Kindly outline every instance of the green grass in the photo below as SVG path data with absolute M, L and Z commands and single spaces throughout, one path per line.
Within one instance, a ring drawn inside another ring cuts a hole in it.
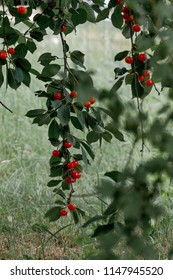
M 39 259 L 62 259 L 66 258 L 73 259 L 84 259 L 88 257 L 96 250 L 94 241 L 88 237 L 92 233 L 92 228 L 82 229 L 81 225 L 77 226 L 71 226 L 61 231 L 58 235 L 58 240 L 53 238 L 48 241 L 50 234 L 46 231 L 39 232 L 33 231 L 32 226 L 38 224 L 47 226 L 51 232 L 55 232 L 63 227 L 68 223 L 72 223 L 72 219 L 68 217 L 55 223 L 48 223 L 44 218 L 44 214 L 54 203 L 54 196 L 51 189 L 46 186 L 49 179 L 49 166 L 48 161 L 52 152 L 52 148 L 48 140 L 47 131 L 47 126 L 40 127 L 31 124 L 31 120 L 25 117 L 26 112 L 31 109 L 45 107 L 45 100 L 35 97 L 34 91 L 44 87 L 38 80 L 33 80 L 29 89 L 23 86 L 16 91 L 9 89 L 6 91 L 4 87 L 1 89 L 0 98 L 13 112 L 13 115 L 1 107 L 0 112 L 1 127 L 0 148 L 0 213 L 1 217 L 0 224 L 0 259 L 22 259 L 26 258 Z M 113 28 L 109 22 L 104 22 L 96 25 L 90 24 L 84 27 L 80 25 L 76 37 L 74 34 L 67 37 L 67 42 L 72 50 L 78 49 L 86 54 L 86 65 L 89 70 L 94 70 L 95 73 L 93 77 L 96 87 L 110 89 L 114 83 L 114 74 L 113 69 L 118 65 L 114 63 L 114 57 L 117 52 L 125 49 L 129 49 L 129 44 L 127 40 L 122 40 L 121 35 Z M 90 167 L 84 168 L 84 172 L 80 182 L 76 184 L 76 191 L 74 199 L 75 203 L 86 210 L 87 216 L 93 215 L 99 212 L 102 206 L 101 202 L 91 196 L 84 195 L 95 191 L 94 187 L 97 183 L 98 178 L 102 176 L 105 172 L 114 169 L 121 170 L 125 164 L 127 154 L 130 150 L 132 145 L 131 140 L 125 135 L 126 142 L 121 143 L 114 139 L 111 146 L 104 142 L 101 151 L 96 143 L 93 146 L 97 157 Z M 50 34 L 47 41 L 39 44 L 39 49 L 35 55 L 29 57 L 33 64 L 41 53 L 48 51 L 60 55 L 59 44 L 50 43 Z M 144 101 L 144 107 L 149 113 L 152 108 L 153 114 L 159 106 L 161 98 L 162 104 L 166 102 L 164 96 L 159 97 L 154 93 Z M 167 232 L 163 232 L 157 233 L 158 240 L 162 240 L 163 235 L 171 240 L 172 213 L 170 212 L 169 219 L 165 221 Z M 127 106 L 127 111 L 132 109 L 128 102 L 131 98 L 130 87 L 128 90 L 124 87 L 119 93 Z M 135 165 L 141 161 L 140 148 L 138 146 L 133 155 L 132 161 Z M 163 258 L 166 250 L 164 246 L 160 248 Z M 146 149 L 145 156 L 152 156 L 153 152 L 149 153 Z M 162 227 L 162 222 L 159 223 L 158 228 Z M 163 197 L 164 201 L 168 201 L 167 197 Z M 172 205 L 168 203 L 170 207 L 172 211 Z M 81 35 L 84 37 L 81 42 Z M 137 102 L 132 100 L 131 103 Z M 119 65 L 123 65 L 122 61 Z

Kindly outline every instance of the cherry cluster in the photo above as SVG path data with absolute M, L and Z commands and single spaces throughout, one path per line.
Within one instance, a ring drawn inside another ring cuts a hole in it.
M 67 206 L 67 207 L 70 211 L 74 211 L 76 209 L 76 205 L 74 204 L 69 203 Z M 60 216 L 67 216 L 68 215 L 68 211 L 67 210 L 63 208 L 63 209 L 60 210 Z
M 141 31 L 141 29 L 140 25 L 136 23 L 134 17 L 133 12 L 132 8 L 131 10 L 128 6 L 123 6 L 122 9 L 122 16 L 125 21 L 125 24 L 129 24 L 129 28 L 131 29 L 131 34 L 137 33 Z M 135 58 L 137 55 L 137 60 L 142 63 L 146 63 L 147 61 L 147 57 L 146 53 L 140 53 L 136 54 L 136 49 L 135 51 L 135 55 L 132 51 L 133 54 L 125 57 L 125 61 L 127 64 L 131 64 L 135 69 Z M 139 74 L 135 72 L 138 76 L 138 79 L 141 83 L 145 82 L 145 85 L 150 87 L 151 86 L 153 85 L 153 81 L 150 77 L 151 75 L 150 71 L 149 71 L 145 69 L 145 70 L 142 75 L 139 75 Z M 123 1 L 118 1 L 120 5 L 120 3 Z M 132 47 L 133 49 L 133 46 Z
M 92 97 L 92 98 L 85 102 L 84 105 L 87 109 L 88 108 L 93 104 L 96 102 L 96 98 Z
M 76 179 L 79 179 L 81 176 L 81 172 L 79 172 L 75 169 L 77 168 L 79 164 L 77 160 L 72 160 L 74 161 L 70 161 L 65 164 L 66 173 L 66 177 L 65 180 L 67 184 L 72 184 L 76 182 Z M 67 206 L 70 211 L 74 211 L 76 208 L 76 206 L 75 205 L 70 203 L 70 199 L 68 197 L 67 202 Z M 60 148 L 60 150 L 53 150 L 52 155 L 52 156 L 57 157 L 62 157 L 63 155 Z M 72 144 L 68 141 L 66 141 L 63 143 L 63 147 L 66 149 L 68 149 L 72 147 Z M 66 216 L 67 214 L 67 210 L 65 210 L 64 208 L 60 210 L 60 216 Z
M 11 47 L 6 50 L 8 51 L 4 50 L 0 50 L 0 59 L 5 60 L 7 59 L 8 54 L 13 55 L 15 52 L 15 48 Z
M 61 100 L 63 97 L 61 93 L 59 92 L 55 92 L 53 96 L 54 98 L 54 100 Z M 76 98 L 77 96 L 77 92 L 75 91 L 71 91 L 70 94 L 69 94 L 72 99 Z
M 90 106 L 96 102 L 96 99 L 97 98 L 93 97 L 91 98 L 87 101 L 84 103 L 84 106 L 87 108 L 91 107 Z M 53 96 L 54 100 L 61 100 L 63 97 L 63 95 L 59 92 L 55 92 Z M 77 97 L 77 92 L 73 90 L 73 92 L 72 90 L 69 94 L 72 99 L 73 99 Z
M 150 79 L 151 74 L 150 71 L 146 70 L 145 70 L 142 75 L 139 76 L 137 72 L 139 82 L 143 83 L 144 81 L 146 85 L 147 86 L 151 86 L 153 85 L 153 81 L 154 80 Z M 138 62 L 139 61 L 145 63 L 147 60 L 147 55 L 145 53 L 141 53 L 137 55 Z M 126 56 L 125 58 L 125 62 L 128 64 L 132 64 L 134 63 L 134 59 L 133 56 Z

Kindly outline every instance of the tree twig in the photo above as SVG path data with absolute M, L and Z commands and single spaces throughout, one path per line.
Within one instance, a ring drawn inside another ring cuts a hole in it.
M 10 109 L 1 101 L 0 100 L 0 104 L 7 110 L 12 113 L 14 113 L 10 110 L 12 109 Z

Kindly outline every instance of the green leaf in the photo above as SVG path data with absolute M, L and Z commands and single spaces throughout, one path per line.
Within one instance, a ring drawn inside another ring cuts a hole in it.
M 49 176 L 51 177 L 55 177 L 62 176 L 62 165 L 58 165 L 60 166 L 54 167 L 55 166 L 51 167 L 50 174 Z
M 40 126 L 41 126 L 45 124 L 46 125 L 48 125 L 50 123 L 51 119 L 50 113 L 46 112 L 48 113 L 45 113 L 41 115 L 38 115 L 35 119 L 34 117 L 33 124 L 37 123 L 39 127 Z
M 110 124 L 106 125 L 105 129 L 107 130 L 114 135 L 115 138 L 122 142 L 126 141 L 124 139 L 124 138 L 123 134 L 117 129 L 115 124 L 113 123 L 108 123 Z
M 128 55 L 129 51 L 124 51 L 120 52 L 115 56 L 114 61 L 121 61 L 122 60 Z
M 39 57 L 38 62 L 39 62 L 43 65 L 46 66 L 50 64 L 50 62 L 56 59 L 56 56 L 53 56 L 50 52 L 49 54 L 48 52 L 43 54 Z
M 102 137 L 105 141 L 110 143 L 112 139 L 112 135 L 107 131 L 106 131 L 101 135 Z
M 62 207 L 55 206 L 57 207 L 53 207 L 47 211 L 44 217 L 47 218 L 49 218 L 50 223 L 51 221 L 55 221 L 59 219 L 60 217 L 60 209 L 61 211 Z
M 122 7 L 121 5 L 118 5 L 114 11 L 111 17 L 111 19 L 113 26 L 119 29 L 121 29 L 121 28 L 123 24 L 123 18 L 121 13 Z
M 71 144 L 72 142 L 72 144 L 75 148 L 76 142 L 77 144 L 76 138 L 77 137 L 75 137 L 69 133 L 68 132 L 67 141 L 69 141 Z
M 78 111 L 77 114 L 78 121 L 79 121 L 83 129 L 84 129 L 86 125 L 85 116 L 83 111 Z
M 123 83 L 124 77 L 120 77 L 122 78 L 119 78 L 110 91 L 110 94 L 113 94 L 117 92 L 120 87 L 121 87 Z
M 30 50 L 30 54 L 31 52 L 32 54 L 36 51 L 37 47 L 33 40 L 29 38 L 27 41 L 27 48 L 29 52 Z
M 75 209 L 74 211 L 71 211 L 74 221 L 75 224 L 78 224 L 80 220 L 79 217 L 78 213 Z
M 57 205 L 61 207 L 62 206 L 66 206 L 67 205 L 66 202 L 63 201 L 58 199 L 58 200 L 55 201 L 55 204 L 59 204 Z
M 70 109 L 68 105 L 63 105 L 58 109 L 57 114 L 57 116 L 59 119 L 63 127 L 64 126 L 65 126 L 69 123 L 70 119 Z
M 28 111 L 26 115 L 24 115 L 30 118 L 33 118 L 39 115 L 41 115 L 47 111 L 43 109 L 34 109 L 36 110 L 32 110 Z
M 63 181 L 61 180 L 50 180 L 47 185 L 49 187 L 53 187 L 58 185 Z
M 29 72 L 23 70 L 23 76 L 24 74 L 23 83 L 24 84 L 28 87 L 30 86 L 31 81 L 31 77 L 29 73 Z
M 50 166 L 52 167 L 56 167 L 60 165 L 61 161 L 61 157 L 56 157 L 52 156 L 49 161 Z
M 131 35 L 130 28 L 129 24 L 126 24 L 123 29 L 122 33 L 123 35 L 126 39 L 130 39 Z
M 110 178 L 116 182 L 117 183 L 119 183 L 122 179 L 122 172 L 116 171 L 109 171 L 111 172 L 107 172 L 103 175 L 109 177 Z
M 53 28 L 54 33 L 52 34 L 56 35 L 60 34 L 61 30 L 61 27 L 63 23 L 63 20 L 59 18 L 56 20 L 55 19 L 54 26 L 54 30 Z
M 96 19 L 96 22 L 102 21 L 103 20 L 107 18 L 108 18 L 109 14 L 109 8 L 106 8 L 102 10 L 101 9 Z
M 56 194 L 57 194 L 64 199 L 66 199 L 66 195 L 60 187 L 56 192 Z
M 24 75 L 22 70 L 20 69 L 22 68 L 16 67 L 15 72 L 15 80 L 19 83 L 23 82 L 24 79 Z
M 92 146 L 87 143 L 86 143 L 82 141 L 79 142 L 83 145 L 83 146 L 92 159 L 94 160 L 95 156 L 93 150 L 92 151 Z
M 128 71 L 125 67 L 121 68 L 117 67 L 114 69 L 115 75 L 115 79 L 117 76 L 121 76 L 128 72 Z M 127 75 L 126 76 L 127 78 Z
M 86 166 L 88 165 L 88 160 L 87 155 L 83 147 L 81 147 L 82 157 L 83 161 Z
M 79 215 L 80 215 L 84 217 L 85 215 L 85 211 L 80 208 L 77 207 L 76 209 Z
M 111 224 L 103 225 L 98 226 L 95 230 L 92 236 L 92 237 L 96 237 L 102 235 L 104 235 L 108 233 L 114 229 L 114 225 L 112 222 Z
M 81 52 L 77 50 L 74 51 L 70 53 L 70 57 L 73 63 L 77 64 L 78 65 L 83 68 L 85 68 L 83 64 L 84 62 L 84 57 L 85 55 Z
M 86 10 L 87 14 L 87 20 L 90 22 L 95 22 L 95 14 L 93 8 L 92 10 L 92 6 L 90 6 L 86 1 L 85 3 L 84 1 L 80 3 L 80 7 Z
M 100 220 L 104 220 L 108 217 L 105 215 L 97 215 L 91 218 L 81 226 L 84 228 L 91 224 L 92 223 L 93 223 Z
M 54 119 L 51 123 L 49 127 L 48 134 L 49 139 L 58 139 L 59 137 L 59 132 L 60 134 L 59 127 L 59 126 L 56 120 Z
M 100 136 L 98 135 L 99 134 L 93 131 L 91 131 L 87 134 L 86 138 L 88 143 L 98 142 L 97 141 L 99 140 Z
M 34 30 L 30 31 L 30 34 L 31 38 L 35 39 L 36 41 L 41 42 L 43 40 L 43 36 L 42 32 L 41 32 L 37 30 Z
M 85 23 L 87 20 L 87 14 L 86 10 L 82 9 L 83 8 L 79 8 L 75 10 L 75 14 L 74 12 L 71 17 L 71 21 L 73 22 L 74 26 L 78 26 L 77 25 Z
M 15 78 L 15 70 L 10 68 L 8 68 L 7 75 L 7 80 L 8 84 L 11 88 L 16 90 L 20 85 L 21 84 L 17 82 Z
M 96 133 L 101 134 L 105 132 L 105 129 L 101 126 L 97 124 L 93 127 L 93 131 Z
M 71 118 L 70 118 L 72 123 L 75 128 L 80 130 L 83 131 L 83 128 L 81 124 L 78 119 L 78 118 L 71 116 Z
M 34 23 L 35 22 L 37 23 L 40 29 L 41 30 L 45 29 L 50 26 L 49 25 L 50 22 L 49 17 L 43 14 L 41 14 L 37 13 L 34 17 L 33 21 L 34 19 Z
M 21 68 L 23 70 L 28 72 L 29 70 L 30 72 L 31 66 L 31 65 L 29 61 L 27 59 L 23 58 L 16 58 L 15 57 L 14 62 L 16 66 L 17 67 Z
M 62 184 L 62 190 L 70 190 L 70 184 L 69 184 L 64 180 Z
M 57 64 L 48 64 L 50 65 L 46 65 L 43 69 L 41 75 L 47 77 L 52 77 L 56 75 L 59 71 L 60 70 L 60 66 Z
M 13 57 L 18 58 L 24 58 L 26 56 L 28 49 L 27 50 L 27 45 L 24 43 L 20 43 L 22 44 L 18 44 L 15 48 L 15 52 L 13 56 Z
M 4 78 L 2 70 L 2 65 L 0 65 L 0 87 L 1 87 L 4 81 Z

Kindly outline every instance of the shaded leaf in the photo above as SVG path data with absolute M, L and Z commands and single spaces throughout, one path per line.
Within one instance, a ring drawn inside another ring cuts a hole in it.
M 97 215 L 91 218 L 81 226 L 84 228 L 87 227 L 89 225 L 94 222 L 101 220 L 104 220 L 108 217 L 105 215 Z
M 112 222 L 111 224 L 103 225 L 98 226 L 95 230 L 92 236 L 92 237 L 96 237 L 102 235 L 104 235 L 108 233 L 114 229 L 114 225 Z

